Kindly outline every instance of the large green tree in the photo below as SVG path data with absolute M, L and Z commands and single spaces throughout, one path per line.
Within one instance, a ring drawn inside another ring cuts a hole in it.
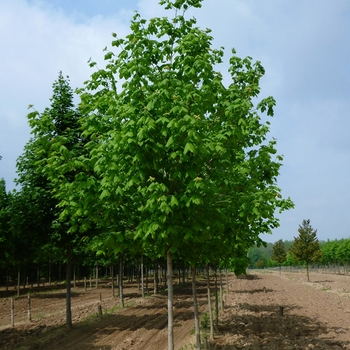
M 22 187 L 42 214 L 31 220 L 38 220 L 43 226 L 38 233 L 45 234 L 58 246 L 66 252 L 67 268 L 67 274 L 66 283 L 67 287 L 66 310 L 66 323 L 68 327 L 72 328 L 72 322 L 70 301 L 72 248 L 77 238 L 68 234 L 69 226 L 67 222 L 58 220 L 62 210 L 57 206 L 60 202 L 61 184 L 74 178 L 75 170 L 72 166 L 72 161 L 82 149 L 82 140 L 80 136 L 79 114 L 73 104 L 73 92 L 68 79 L 60 72 L 58 78 L 53 85 L 53 94 L 50 100 L 51 106 L 40 113 L 35 110 L 28 115 L 29 124 L 32 130 L 33 138 L 26 144 L 24 154 L 19 158 L 17 165 L 19 177 L 18 182 Z
M 294 241 L 292 246 L 290 247 L 290 251 L 296 260 L 305 262 L 307 271 L 307 281 L 309 281 L 309 267 L 312 262 L 320 261 L 322 254 L 317 237 L 317 230 L 313 229 L 310 223 L 310 219 L 306 220 L 303 220 L 301 226 L 300 224 L 298 230 L 299 234 L 298 237 L 294 237 Z
M 237 246 L 246 247 L 245 241 L 254 244 L 261 232 L 269 232 L 279 224 L 274 214 L 276 208 L 287 209 L 292 205 L 290 201 L 282 199 L 276 183 L 282 158 L 276 155 L 275 140 L 267 140 L 269 126 L 260 119 L 259 113 L 267 112 L 268 117 L 273 115 L 274 98 L 269 97 L 254 105 L 260 91 L 259 82 L 265 71 L 259 62 L 253 62 L 251 58 L 239 58 L 233 49 L 229 71 L 231 82 L 224 85 L 223 76 L 218 70 L 224 54 L 223 49 L 213 49 L 210 30 L 197 28 L 195 19 L 185 19 L 185 12 L 190 6 L 201 7 L 201 0 L 165 0 L 160 2 L 175 13 L 173 18 L 153 18 L 147 22 L 136 12 L 131 24 L 131 33 L 124 39 L 115 37 L 112 43 L 118 53 L 107 51 L 105 58 L 107 62 L 106 68 L 96 71 L 80 92 L 84 137 L 89 140 L 86 146 L 91 156 L 73 163 L 82 170 L 73 182 L 66 184 L 66 198 L 59 203 L 65 207 L 62 217 L 69 217 L 73 225 L 70 230 L 86 229 L 94 219 L 102 229 L 113 228 L 117 242 L 122 244 L 129 234 L 142 242 L 144 249 L 167 258 L 168 278 L 169 350 L 174 349 L 173 338 L 172 258 L 184 247 L 193 246 L 192 252 L 198 251 L 198 257 L 210 251 L 208 242 L 237 242 Z M 224 250 L 218 249 L 217 256 Z

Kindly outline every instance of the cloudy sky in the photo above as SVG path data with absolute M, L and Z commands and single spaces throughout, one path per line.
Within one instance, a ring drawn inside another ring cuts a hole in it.
M 261 61 L 266 70 L 266 75 L 263 79 L 261 97 L 272 95 L 278 101 L 272 121 L 271 136 L 277 137 L 279 153 L 284 155 L 284 163 L 279 180 L 283 195 L 292 198 L 295 203 L 295 209 L 280 215 L 281 227 L 275 230 L 272 236 L 264 236 L 265 241 L 274 242 L 280 238 L 292 240 L 298 233 L 297 229 L 303 219 L 310 219 L 321 240 L 346 238 L 350 237 L 350 26 L 350 2 L 346 0 L 331 1 L 327 0 L 204 0 L 202 8 L 188 13 L 197 18 L 199 27 L 211 28 L 215 47 L 224 46 L 227 54 L 226 61 L 221 68 L 222 74 L 227 74 L 227 61 L 233 47 L 241 57 L 248 56 Z M 145 18 L 173 14 L 164 12 L 156 0 L 0 0 L 0 156 L 0 177 L 5 178 L 8 191 L 14 188 L 13 180 L 16 175 L 16 160 L 31 135 L 26 118 L 28 105 L 32 104 L 40 111 L 49 106 L 53 83 L 61 70 L 70 77 L 72 88 L 81 87 L 92 72 L 87 63 L 90 57 L 103 66 L 103 48 L 112 41 L 111 33 L 116 32 L 120 38 L 128 34 L 130 21 L 135 9 Z

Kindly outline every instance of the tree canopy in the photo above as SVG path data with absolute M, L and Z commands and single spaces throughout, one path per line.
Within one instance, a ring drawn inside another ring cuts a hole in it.
M 309 267 L 310 263 L 318 261 L 321 259 L 322 255 L 317 237 L 317 230 L 313 229 L 310 223 L 310 219 L 306 220 L 303 220 L 298 230 L 299 234 L 298 237 L 294 237 L 294 242 L 290 249 L 291 253 L 297 261 L 304 261 L 306 265 L 307 269 L 307 278 L 309 282 Z

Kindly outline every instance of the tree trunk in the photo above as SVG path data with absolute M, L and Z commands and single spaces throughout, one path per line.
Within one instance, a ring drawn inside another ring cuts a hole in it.
M 119 280 L 118 278 L 119 291 L 120 307 L 124 307 L 123 289 L 123 257 L 122 254 L 119 258 Z
M 192 266 L 192 288 L 193 298 L 194 308 L 195 328 L 196 346 L 196 350 L 200 350 L 201 346 L 200 332 L 199 319 L 198 305 L 197 301 L 196 288 L 196 270 L 195 266 Z
M 211 303 L 211 296 L 210 285 L 209 270 L 209 266 L 207 263 L 206 267 L 207 281 L 207 286 L 208 304 L 208 308 L 210 323 L 210 340 L 213 340 L 214 338 L 214 332 L 213 321 L 213 317 Z
M 67 266 L 66 287 L 66 325 L 70 330 L 72 327 L 72 323 L 71 304 L 71 270 L 72 266 L 71 259 L 71 248 L 72 247 L 68 246 L 67 251 Z
M 141 277 L 140 279 L 141 271 L 141 262 L 137 264 L 137 279 L 138 289 L 140 292 L 141 288 Z
M 228 274 L 228 270 L 226 267 L 226 281 L 227 293 L 229 293 L 229 287 Z
M 224 308 L 223 291 L 222 274 L 222 273 L 221 269 L 219 269 L 220 283 L 220 309 L 222 312 Z
M 307 274 L 307 280 L 309 283 L 309 265 L 307 262 L 306 266 Z
M 6 292 L 8 292 L 9 282 L 9 268 L 7 264 L 6 269 Z
M 157 262 L 154 266 L 154 295 L 156 295 L 158 290 L 158 266 Z
M 40 287 L 40 268 L 38 263 L 37 268 L 37 286 Z
M 111 271 L 111 287 L 112 295 L 113 299 L 115 297 L 114 286 L 114 266 L 112 263 L 110 267 Z
M 145 296 L 144 291 L 144 270 L 143 257 L 143 253 L 141 256 L 141 286 L 142 298 L 146 297 Z
M 51 258 L 50 256 L 49 263 L 49 286 L 51 286 Z
M 215 320 L 215 324 L 216 332 L 218 332 L 218 324 L 219 312 L 218 301 L 218 297 L 217 274 L 217 268 L 215 265 L 215 313 L 216 315 Z
M 20 295 L 20 263 L 18 263 L 17 279 L 17 297 L 21 296 Z
M 146 286 L 146 292 L 148 296 L 149 294 L 149 288 L 148 284 L 149 272 L 149 266 L 147 263 L 146 268 L 146 284 L 145 288 Z
M 167 277 L 168 299 L 168 350 L 174 350 L 174 341 L 173 310 L 173 289 L 172 272 L 172 255 L 170 251 L 168 249 L 167 256 Z
M 99 270 L 98 265 L 96 265 L 95 272 L 95 287 L 98 288 L 98 280 Z

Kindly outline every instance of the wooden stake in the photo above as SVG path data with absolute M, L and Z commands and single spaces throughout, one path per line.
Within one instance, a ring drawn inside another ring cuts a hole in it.
M 28 320 L 31 321 L 31 305 L 30 294 L 28 294 L 28 301 L 27 305 L 28 313 Z
M 14 298 L 11 298 L 11 326 L 14 326 Z
M 279 306 L 279 315 L 282 316 L 283 316 L 284 312 L 284 307 L 283 306 Z

